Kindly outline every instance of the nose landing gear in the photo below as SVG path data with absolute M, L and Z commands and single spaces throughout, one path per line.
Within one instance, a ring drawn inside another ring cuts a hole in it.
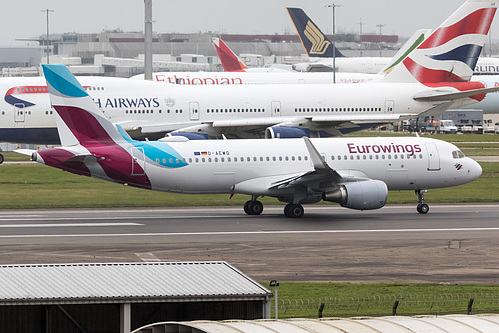
M 429 209 L 429 206 L 423 202 L 425 200 L 424 196 L 427 192 L 427 190 L 416 190 L 415 193 L 418 197 L 418 204 L 417 209 L 418 213 L 423 214 L 424 214 L 428 213 Z

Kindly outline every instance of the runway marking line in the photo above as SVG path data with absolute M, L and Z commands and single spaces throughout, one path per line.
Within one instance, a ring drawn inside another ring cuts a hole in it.
M 0 238 L 42 238 L 75 237 L 116 237 L 167 236 L 205 236 L 244 235 L 250 235 L 291 234 L 309 234 L 326 233 L 331 234 L 354 233 L 385 233 L 414 232 L 457 231 L 464 231 L 468 232 L 473 231 L 499 231 L 499 228 L 451 228 L 447 229 L 441 228 L 437 228 L 433 229 L 390 229 L 368 230 L 314 230 L 308 231 L 304 230 L 288 231 L 264 231 L 230 232 L 197 232 L 161 233 L 134 233 L 112 234 L 80 234 L 58 235 L 0 235 Z
M 53 227 L 92 227 L 125 226 L 139 226 L 144 224 L 136 223 L 73 223 L 55 224 L 11 224 L 1 225 L 0 223 L 0 228 L 35 228 L 40 227 L 38 228 Z

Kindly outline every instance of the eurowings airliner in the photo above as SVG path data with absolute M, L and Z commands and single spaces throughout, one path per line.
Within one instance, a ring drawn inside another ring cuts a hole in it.
M 148 141 L 134 141 L 120 127 L 116 128 L 104 115 L 85 90 L 64 65 L 43 65 L 52 104 L 56 112 L 57 124 L 63 147 L 27 152 L 37 162 L 77 174 L 151 190 L 192 194 L 235 193 L 250 195 L 251 199 L 244 204 L 244 211 L 249 215 L 260 215 L 264 206 L 257 199 L 261 196 L 275 197 L 286 204 L 284 214 L 291 218 L 299 218 L 304 214 L 303 204 L 314 203 L 324 200 L 338 203 L 344 207 L 359 210 L 381 209 L 386 203 L 388 190 L 415 190 L 419 198 L 418 213 L 428 213 L 429 207 L 424 201 L 424 193 L 429 189 L 454 186 L 470 182 L 482 175 L 480 165 L 468 158 L 455 146 L 447 142 L 419 137 L 405 138 L 343 138 L 272 140 L 213 140 L 174 142 Z
M 397 122 L 406 117 L 440 112 L 446 109 L 470 105 L 482 100 L 487 92 L 499 91 L 499 87 L 485 88 L 482 82 L 468 82 L 497 8 L 488 1 L 470 1 L 465 3 L 416 49 L 383 78 L 369 83 L 332 85 L 327 84 L 253 85 L 217 85 L 195 86 L 169 85 L 125 79 L 80 77 L 80 81 L 109 120 L 120 125 L 135 138 L 159 138 L 168 133 L 173 136 L 183 136 L 192 139 L 224 136 L 230 138 L 278 138 L 325 137 L 353 131 L 383 123 Z M 0 78 L 0 85 L 5 93 L 0 109 L 0 141 L 24 143 L 58 143 L 53 114 L 42 78 Z
M 335 53 L 336 72 L 361 73 L 373 74 L 386 72 L 390 67 L 393 62 L 393 58 L 387 57 L 347 57 L 342 54 L 320 29 L 301 8 L 286 8 L 291 19 L 297 31 L 303 46 L 311 62 L 298 63 L 293 65 L 293 69 L 300 72 L 328 72 L 332 71 L 333 48 Z M 473 68 L 475 75 L 482 75 L 499 74 L 499 58 L 489 57 L 481 57 Z M 407 42 L 405 46 L 409 46 L 412 44 Z M 424 40 L 420 40 L 420 43 Z

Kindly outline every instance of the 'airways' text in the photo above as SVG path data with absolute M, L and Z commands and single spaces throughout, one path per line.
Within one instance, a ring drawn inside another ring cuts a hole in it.
M 100 98 L 93 100 L 98 106 L 100 108 L 148 108 L 159 107 L 160 105 L 158 98 L 115 98 L 101 99 Z

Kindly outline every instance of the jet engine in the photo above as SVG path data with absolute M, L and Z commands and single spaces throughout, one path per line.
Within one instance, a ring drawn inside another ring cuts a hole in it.
M 266 128 L 265 133 L 265 139 L 284 138 L 295 138 L 310 137 L 311 135 L 310 130 L 306 128 L 295 127 L 279 126 L 274 126 Z
M 386 203 L 388 192 L 387 186 L 384 182 L 377 180 L 369 180 L 365 181 L 349 182 L 342 185 L 334 191 L 330 192 L 326 192 L 322 194 L 322 199 L 326 201 L 339 203 L 343 207 L 359 210 L 369 210 L 382 208 Z

